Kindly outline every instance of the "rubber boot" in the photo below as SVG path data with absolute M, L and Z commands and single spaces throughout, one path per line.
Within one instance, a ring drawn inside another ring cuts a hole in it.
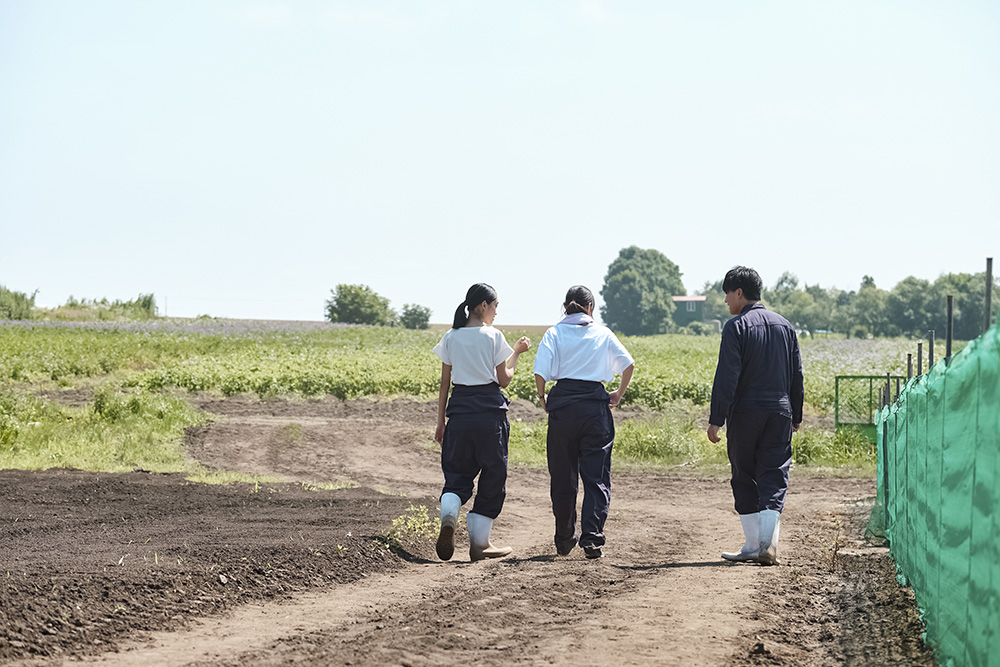
M 762 510 L 760 513 L 760 544 L 758 558 L 758 562 L 762 565 L 779 565 L 777 556 L 780 525 L 780 512 L 773 510 Z
M 721 554 L 722 558 L 730 561 L 739 562 L 756 561 L 758 557 L 760 545 L 760 512 L 755 513 L 739 515 L 745 537 L 745 542 L 739 552 L 725 552 Z
M 495 547 L 490 541 L 490 535 L 493 523 L 493 519 L 470 511 L 466 516 L 466 520 L 470 539 L 470 560 L 474 562 L 489 558 L 499 558 L 510 554 L 513 550 L 508 547 Z
M 460 497 L 453 493 L 444 493 L 441 497 L 441 527 L 436 545 L 436 551 L 439 558 L 444 561 L 451 559 L 454 553 L 455 543 L 455 534 L 461 502 Z

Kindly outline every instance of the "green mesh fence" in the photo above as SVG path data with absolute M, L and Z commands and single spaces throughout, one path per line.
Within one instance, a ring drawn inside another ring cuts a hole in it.
M 1000 519 L 996 516 L 1000 506 L 1000 327 L 995 326 L 952 358 L 950 364 L 937 363 L 930 372 L 907 382 L 898 401 L 876 414 L 878 446 L 878 499 L 869 524 L 869 533 L 886 536 L 900 572 L 912 587 L 927 627 L 928 640 L 934 646 L 941 664 L 1000 666 Z

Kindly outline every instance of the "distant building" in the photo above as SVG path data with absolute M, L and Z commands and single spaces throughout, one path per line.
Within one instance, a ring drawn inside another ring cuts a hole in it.
M 706 296 L 674 296 L 672 299 L 675 305 L 675 310 L 673 316 L 675 323 L 680 327 L 686 326 L 692 322 L 699 321 L 703 321 L 705 308 Z

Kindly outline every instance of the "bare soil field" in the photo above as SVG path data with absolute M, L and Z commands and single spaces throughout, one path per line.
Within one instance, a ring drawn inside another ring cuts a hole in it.
M 512 467 L 506 507 L 494 526 L 494 542 L 515 548 L 508 559 L 470 563 L 463 531 L 453 561 L 438 562 L 431 537 L 404 536 L 397 545 L 386 541 L 394 519 L 423 504 L 435 515 L 442 476 L 433 433 L 436 405 L 411 401 L 260 400 L 200 396 L 195 401 L 215 416 L 210 424 L 187 431 L 187 451 L 209 467 L 274 476 L 282 483 L 219 486 L 191 483 L 177 475 L 92 473 L 70 470 L 0 471 L 0 663 L 16 665 L 371 665 L 508 664 L 725 665 L 934 665 L 933 655 L 921 642 L 922 627 L 911 594 L 897 584 L 887 550 L 866 546 L 861 538 L 874 494 L 874 480 L 811 476 L 795 469 L 783 521 L 779 567 L 724 563 L 718 554 L 742 543 L 727 479 L 664 471 L 616 472 L 604 559 L 588 561 L 578 549 L 565 558 L 555 556 L 546 470 Z M 516 400 L 510 418 L 541 420 L 539 408 Z M 312 484 L 331 480 L 356 487 L 320 490 Z

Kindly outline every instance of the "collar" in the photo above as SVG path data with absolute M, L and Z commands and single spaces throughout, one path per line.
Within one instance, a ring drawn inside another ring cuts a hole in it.
M 594 322 L 593 318 L 583 313 L 576 313 L 567 315 L 556 324 L 568 324 L 585 326 L 593 323 Z
M 741 311 L 741 315 L 746 313 L 753 309 L 765 309 L 765 307 L 760 301 L 756 301 L 745 306 Z

